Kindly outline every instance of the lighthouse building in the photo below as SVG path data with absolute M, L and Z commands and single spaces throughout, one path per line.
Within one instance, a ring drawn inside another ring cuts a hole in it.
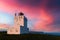
M 20 13 L 16 14 L 15 12 L 14 19 L 14 26 L 13 27 L 9 27 L 7 30 L 7 34 L 22 34 L 29 33 L 29 29 L 27 27 L 27 19 L 21 11 Z

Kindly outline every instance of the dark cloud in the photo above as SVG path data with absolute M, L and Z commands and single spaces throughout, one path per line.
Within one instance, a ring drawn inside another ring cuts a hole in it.
M 20 4 L 31 6 L 35 7 L 36 6 L 42 6 L 43 4 L 43 2 L 48 9 L 49 8 L 56 8 L 54 7 L 59 8 L 60 8 L 60 0 L 45 0 L 47 1 L 43 0 L 16 0 L 16 2 L 18 2 Z M 45 2 L 46 3 L 44 3 L 44 2 Z
M 53 15 L 53 19 L 54 19 L 52 23 L 48 25 L 55 25 L 52 27 L 56 28 L 60 28 L 60 15 L 57 11 L 57 13 L 53 12 L 55 13 L 50 14 Z
M 17 2 L 25 5 L 34 6 L 39 6 L 42 1 L 43 0 L 17 0 Z
M 56 9 L 57 10 L 49 10 L 51 11 L 50 15 L 51 14 L 54 20 L 53 24 L 60 24 L 60 10 Z
M 46 5 L 46 6 L 49 10 L 48 11 L 52 12 L 50 13 L 53 17 L 54 21 L 49 25 L 56 25 L 54 27 L 60 28 L 60 0 L 49 0 L 47 4 Z
M 49 0 L 47 4 L 47 7 L 54 8 L 55 7 L 59 7 L 60 9 L 60 0 Z
M 53 23 L 54 25 L 59 24 L 60 24 L 60 14 L 55 14 L 54 19 L 55 19 Z

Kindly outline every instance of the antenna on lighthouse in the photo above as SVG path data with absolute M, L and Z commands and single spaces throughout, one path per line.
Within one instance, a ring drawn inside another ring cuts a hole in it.
M 21 11 L 18 15 L 24 15 Z
M 16 12 L 15 15 L 16 16 L 17 16 Z

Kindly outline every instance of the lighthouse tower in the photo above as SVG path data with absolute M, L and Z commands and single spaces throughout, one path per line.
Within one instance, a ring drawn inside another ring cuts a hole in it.
M 27 19 L 21 11 L 20 13 L 16 14 L 15 12 L 14 21 L 14 26 L 9 28 L 8 27 L 7 34 L 22 34 L 30 32 L 29 31 L 29 29 L 27 27 Z

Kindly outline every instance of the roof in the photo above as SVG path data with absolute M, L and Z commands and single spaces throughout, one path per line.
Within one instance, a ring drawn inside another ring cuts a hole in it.
M 24 15 L 21 11 L 18 15 Z

